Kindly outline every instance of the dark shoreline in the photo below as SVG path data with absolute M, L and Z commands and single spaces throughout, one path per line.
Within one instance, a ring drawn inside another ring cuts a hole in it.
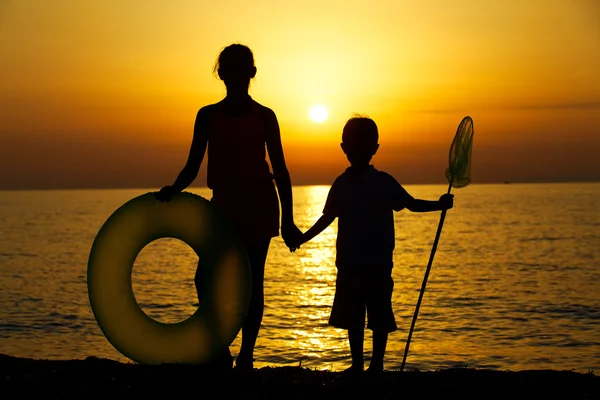
M 200 366 L 171 365 L 149 366 L 90 357 L 84 360 L 38 360 L 18 358 L 0 354 L 0 398 L 48 398 L 80 396 L 93 394 L 106 396 L 125 395 L 172 398 L 177 397 L 256 399 L 299 399 L 312 400 L 316 398 L 341 399 L 421 399 L 425 398 L 446 399 L 488 399 L 492 398 L 513 399 L 600 399 L 600 377 L 593 374 L 568 371 L 538 370 L 516 371 L 479 370 L 464 368 L 435 371 L 387 371 L 379 375 L 348 376 L 340 372 L 320 371 L 297 367 L 266 367 L 252 371 L 224 370 L 213 370 Z

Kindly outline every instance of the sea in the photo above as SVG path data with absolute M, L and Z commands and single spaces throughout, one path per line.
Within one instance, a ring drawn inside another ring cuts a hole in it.
M 547 369 L 586 372 L 600 369 L 600 183 L 514 183 L 508 184 L 474 184 L 454 191 L 455 205 L 446 215 L 406 361 L 406 369 L 433 370 L 463 367 L 518 371 Z M 107 218 L 128 200 L 157 189 L 106 190 L 0 191 L 0 353 L 18 357 L 65 360 L 92 356 L 131 362 L 105 338 L 91 310 L 86 283 L 88 259 L 93 241 Z M 265 272 L 265 311 L 255 351 L 255 367 L 301 366 L 321 370 L 338 371 L 350 366 L 350 352 L 346 332 L 328 325 L 336 281 L 335 248 L 337 225 L 335 221 L 329 228 L 292 254 L 279 237 L 272 239 Z M 187 319 L 199 307 L 193 280 L 199 258 L 187 244 L 172 238 L 157 239 L 142 249 L 135 260 L 132 273 L 133 289 L 137 303 L 148 316 L 167 324 Z M 393 275 L 394 282 L 393 305 L 398 330 L 389 335 L 384 368 L 394 370 L 400 368 L 411 323 L 440 218 L 440 212 L 416 213 L 405 210 L 395 213 L 396 240 Z M 320 217 L 330 186 L 297 186 L 293 187 L 295 224 L 304 232 Z M 416 198 L 434 200 L 447 191 L 447 185 L 405 185 L 406 190 Z M 368 364 L 372 347 L 370 330 L 365 333 L 365 359 Z M 189 191 L 210 199 L 209 189 L 190 187 Z M 231 344 L 232 355 L 237 356 L 241 334 Z

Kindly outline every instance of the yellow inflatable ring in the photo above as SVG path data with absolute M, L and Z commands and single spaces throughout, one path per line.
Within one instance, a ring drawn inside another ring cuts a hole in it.
M 133 361 L 144 364 L 176 363 L 197 364 L 209 362 L 215 354 L 231 344 L 239 332 L 247 311 L 250 299 L 250 269 L 246 250 L 228 219 L 218 212 L 208 200 L 193 194 L 184 192 L 174 195 L 169 202 L 159 202 L 153 193 L 144 194 L 129 201 L 114 212 L 102 226 L 93 243 L 88 262 L 87 281 L 90 304 L 99 327 L 110 343 L 119 351 Z M 186 320 L 173 324 L 161 323 L 147 316 L 136 302 L 132 286 L 132 271 L 135 259 L 142 249 L 152 241 L 166 237 L 177 238 L 191 247 L 198 255 L 202 275 L 203 297 L 196 312 Z

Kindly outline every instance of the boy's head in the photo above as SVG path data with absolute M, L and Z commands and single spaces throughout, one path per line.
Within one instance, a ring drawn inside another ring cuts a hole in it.
M 349 161 L 352 166 L 368 165 L 373 156 L 377 151 L 379 146 L 378 141 L 378 130 L 374 121 L 368 117 L 362 116 L 355 116 L 348 120 L 343 129 L 341 146 Z

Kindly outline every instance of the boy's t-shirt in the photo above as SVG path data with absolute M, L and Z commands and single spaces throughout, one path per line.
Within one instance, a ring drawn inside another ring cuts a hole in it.
M 336 246 L 337 253 L 336 266 L 355 265 L 393 265 L 392 257 L 395 244 L 394 217 L 392 212 L 404 209 L 413 197 L 390 175 L 376 169 L 372 165 L 358 174 L 350 167 L 336 179 L 330 189 L 323 212 L 338 218 L 338 232 Z

